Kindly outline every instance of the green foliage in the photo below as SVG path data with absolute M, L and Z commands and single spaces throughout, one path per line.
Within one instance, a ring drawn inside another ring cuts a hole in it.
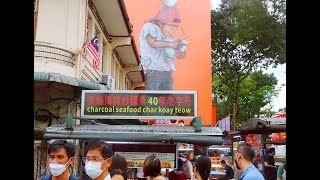
M 271 104 L 272 98 L 278 95 L 279 90 L 275 88 L 277 84 L 277 80 L 273 74 L 263 74 L 262 71 L 254 72 L 244 80 L 241 84 L 239 99 L 239 107 L 238 123 L 239 123 L 255 116 L 259 117 L 261 115 L 265 116 L 269 116 L 275 114 L 269 109 L 262 109 L 266 106 Z
M 277 83 L 276 77 L 263 74 L 259 69 L 265 69 L 272 65 L 276 66 L 286 62 L 286 36 L 285 32 L 286 14 L 286 6 L 285 1 L 277 0 L 223 0 L 219 10 L 211 12 L 211 26 L 212 38 L 211 43 L 212 47 L 213 91 L 213 104 L 217 106 L 217 119 L 222 118 L 231 113 L 234 103 L 236 106 L 236 121 L 240 122 L 256 116 L 274 114 L 268 109 L 261 109 L 271 102 L 272 97 L 277 96 L 278 90 L 274 88 Z
M 233 27 L 229 29 L 233 37 L 234 42 L 238 44 L 243 44 L 250 41 L 252 42 L 252 47 L 256 49 L 258 52 L 262 53 L 274 63 L 278 63 L 282 64 L 286 62 L 286 26 L 285 21 L 282 20 L 280 15 L 274 11 L 270 12 L 267 10 L 272 8 L 268 6 L 268 1 L 256 0 L 245 0 L 239 7 L 235 9 L 234 14 L 235 19 Z M 281 6 L 277 7 L 275 4 L 273 8 L 284 8 Z
M 257 71 L 252 73 L 247 77 L 240 83 L 240 87 L 238 101 L 237 120 L 237 124 L 255 116 L 270 116 L 276 113 L 270 110 L 262 108 L 271 103 L 273 97 L 277 96 L 279 90 L 275 88 L 277 84 L 277 80 L 273 74 L 266 74 L 261 71 Z M 221 82 L 219 77 L 217 76 L 213 78 L 214 83 L 220 85 L 215 86 L 215 90 L 217 98 L 216 107 L 217 105 L 217 119 L 220 119 L 231 113 L 232 109 L 226 98 L 228 95 L 227 87 L 219 82 Z

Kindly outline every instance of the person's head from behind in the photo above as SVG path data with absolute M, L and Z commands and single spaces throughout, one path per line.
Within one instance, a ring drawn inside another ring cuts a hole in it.
M 49 169 L 50 173 L 54 176 L 58 176 L 65 172 L 68 167 L 72 167 L 73 161 L 74 163 L 75 150 L 74 145 L 70 142 L 65 141 L 67 140 L 57 140 L 49 144 L 48 150 L 49 160 Z
M 267 152 L 269 155 L 274 156 L 275 154 L 275 148 L 272 147 L 268 149 Z
M 255 152 L 251 145 L 250 145 L 246 143 L 242 143 L 238 145 L 236 154 L 235 155 L 235 162 L 238 169 L 241 169 L 246 164 L 253 164 L 254 159 L 255 155 Z
M 109 169 L 110 172 L 115 169 L 120 169 L 126 174 L 127 172 L 128 163 L 127 162 L 125 158 L 124 156 L 123 158 L 123 156 L 119 154 L 115 154 L 112 158 L 112 161 L 110 166 Z M 125 177 L 126 178 L 128 176 L 125 176 Z
M 222 167 L 225 168 L 226 167 L 226 163 L 225 160 L 221 160 L 221 162 L 220 162 Z
M 126 172 L 121 169 L 114 169 L 110 171 L 111 180 L 125 180 L 127 179 Z
M 161 173 L 161 163 L 160 159 L 156 157 L 156 156 L 152 154 L 153 155 L 150 155 L 144 160 L 143 169 L 144 176 L 147 177 L 147 176 L 154 177 L 159 176 Z
M 110 167 L 112 161 L 111 156 L 112 158 L 112 151 L 110 147 L 102 140 L 89 140 L 85 149 L 85 155 L 84 159 L 85 165 L 85 169 L 88 176 L 92 178 L 95 178 L 99 176 L 104 172 L 108 172 L 108 168 Z
M 200 176 L 202 180 L 207 180 L 209 177 L 211 170 L 211 161 L 209 157 L 207 156 L 202 155 L 198 157 L 195 161 L 195 165 L 194 172 L 195 170 L 195 174 L 198 178 Z
M 177 171 L 182 171 L 183 169 L 183 162 L 181 158 L 177 158 Z
M 173 36 L 177 29 L 181 21 L 179 13 L 176 7 L 169 7 L 165 6 L 161 9 L 160 9 L 155 18 L 157 24 L 158 24 L 162 31 L 165 36 L 169 37 L 173 37 Z

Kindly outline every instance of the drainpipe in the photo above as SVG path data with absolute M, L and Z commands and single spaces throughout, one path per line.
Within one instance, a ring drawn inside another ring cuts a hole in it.
M 39 171 L 40 173 L 40 177 L 46 175 L 47 169 L 46 170 L 47 164 L 47 155 L 48 141 L 46 140 L 41 140 L 40 149 L 40 166 Z

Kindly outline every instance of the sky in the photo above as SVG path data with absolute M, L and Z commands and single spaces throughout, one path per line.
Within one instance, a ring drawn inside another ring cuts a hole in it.
M 278 83 L 277 87 L 278 87 L 282 86 L 280 85 L 286 83 L 286 64 L 282 64 L 284 65 L 278 65 L 277 68 L 273 68 L 271 67 L 264 71 L 266 73 L 274 73 L 274 74 L 278 81 Z M 278 111 L 280 107 L 281 108 L 287 107 L 286 106 L 286 86 L 283 86 L 280 91 L 277 97 L 273 98 L 272 105 L 273 106 L 272 110 L 274 111 Z M 218 7 L 221 2 L 221 0 L 210 0 L 211 2 L 211 9 L 215 9 L 218 8 Z

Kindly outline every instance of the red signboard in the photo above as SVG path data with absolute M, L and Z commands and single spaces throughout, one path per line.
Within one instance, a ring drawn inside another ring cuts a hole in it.
M 282 141 L 286 140 L 286 132 L 281 132 L 279 133 L 272 133 L 272 136 L 271 141 Z
M 286 139 L 286 132 L 280 132 L 278 133 L 272 133 L 272 136 L 271 141 L 285 141 Z M 277 114 L 273 117 L 276 118 L 284 118 L 286 117 L 286 113 L 280 113 L 278 114 Z
M 263 147 L 261 145 L 261 135 L 259 134 L 248 134 L 246 137 L 246 143 L 253 145 L 251 146 L 255 148 L 259 148 Z
M 197 95 L 195 91 L 158 91 L 136 90 L 84 90 L 82 91 L 81 114 L 82 118 L 109 119 L 139 119 L 143 118 L 162 119 L 191 119 L 197 116 Z

